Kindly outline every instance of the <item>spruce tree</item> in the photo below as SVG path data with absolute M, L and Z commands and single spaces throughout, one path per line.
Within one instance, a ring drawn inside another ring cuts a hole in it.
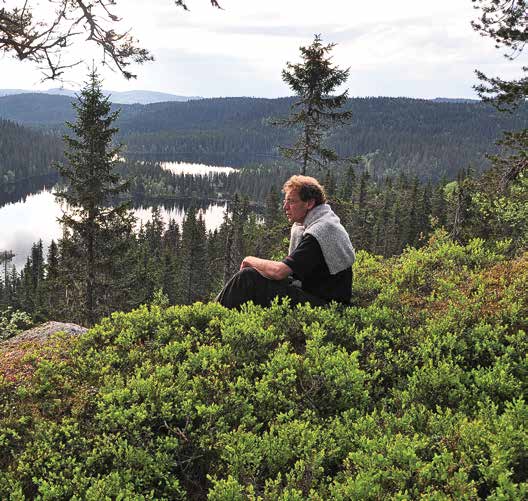
M 367 170 L 364 170 L 361 176 L 357 198 L 357 204 L 354 209 L 352 217 L 352 233 L 351 238 L 357 248 L 370 249 L 370 246 L 372 238 L 372 219 L 373 215 L 370 206 L 370 176 Z
M 163 235 L 163 247 L 166 252 L 174 256 L 178 256 L 181 248 L 181 238 L 180 227 L 175 220 L 171 218 L 168 223 L 167 229 L 165 231 Z
M 404 245 L 416 246 L 419 233 L 418 220 L 418 199 L 419 181 L 417 177 L 415 176 L 412 181 L 411 187 L 407 196 L 407 213 L 405 216 L 406 226 L 404 236 Z
M 2 281 L 3 285 L 2 289 L 2 294 L 0 298 L 0 307 L 9 306 L 11 298 L 12 290 L 9 274 L 9 265 L 15 255 L 12 251 L 2 251 L 0 254 L 0 265 L 2 268 L 2 273 L 3 277 Z
M 276 188 L 272 185 L 268 194 L 265 201 L 265 211 L 264 218 L 265 224 L 267 228 L 272 228 L 278 221 L 280 213 L 280 198 Z
M 457 177 L 457 181 L 448 184 L 451 192 L 448 197 L 449 205 L 447 218 L 448 220 L 448 225 L 451 229 L 451 235 L 453 239 L 461 242 L 465 241 L 467 224 L 470 219 L 471 209 L 471 198 L 473 182 L 468 171 L 460 171 Z
M 44 268 L 43 245 L 41 239 L 39 242 L 32 244 L 31 255 L 27 258 L 26 263 L 20 275 L 20 287 L 18 293 L 19 299 L 23 310 L 32 316 L 33 320 L 41 321 L 47 318 L 44 294 Z
M 391 233 L 390 216 L 394 203 L 395 195 L 392 183 L 392 179 L 388 178 L 385 183 L 383 198 L 383 204 L 379 212 L 376 223 L 376 239 L 374 251 L 384 256 L 388 256 L 388 249 L 390 248 L 392 235 Z
M 336 179 L 335 178 L 332 171 L 328 169 L 326 172 L 323 184 L 327 196 L 329 200 L 333 199 L 336 193 L 337 187 Z
M 126 243 L 130 236 L 132 224 L 131 213 L 126 203 L 116 203 L 116 197 L 127 190 L 127 183 L 122 181 L 116 171 L 121 147 L 112 145 L 113 138 L 118 129 L 112 126 L 118 115 L 117 111 L 112 112 L 108 97 L 103 95 L 99 78 L 94 68 L 89 75 L 88 81 L 73 105 L 77 115 L 75 123 L 66 123 L 74 135 L 64 137 L 67 148 L 65 153 L 66 162 L 57 167 L 67 187 L 55 195 L 67 206 L 60 220 L 65 229 L 65 237 L 71 241 L 64 247 L 80 260 L 80 276 L 74 277 L 81 282 L 84 310 L 78 317 L 89 325 L 93 324 L 100 315 L 108 313 L 113 306 L 112 291 L 116 262 L 127 247 Z
M 246 196 L 241 198 L 238 194 L 235 194 L 231 202 L 226 210 L 223 226 L 226 235 L 224 251 L 224 283 L 228 281 L 235 272 L 238 271 L 240 264 L 246 254 L 245 249 L 244 227 L 249 213 L 249 201 Z
M 429 234 L 431 229 L 430 220 L 432 209 L 432 187 L 430 183 L 428 183 L 423 187 L 423 191 L 419 205 L 418 212 L 418 223 L 420 236 L 426 237 Z
M 489 37 L 494 41 L 495 47 L 505 49 L 505 57 L 511 61 L 521 60 L 520 55 L 524 50 L 528 41 L 528 2 L 524 0 L 472 0 L 479 12 L 480 18 L 472 23 L 474 29 L 482 35 Z M 497 143 L 509 153 L 505 156 L 490 156 L 493 163 L 494 175 L 486 180 L 499 196 L 507 196 L 510 187 L 518 186 L 523 184 L 522 175 L 528 171 L 528 162 L 525 154 L 528 149 L 528 128 L 505 133 L 503 139 Z M 523 74 L 521 78 L 514 80 L 507 80 L 497 77 L 487 77 L 482 71 L 476 71 L 478 78 L 482 81 L 475 88 L 482 99 L 491 103 L 500 111 L 511 111 L 525 102 L 528 95 L 528 67 L 524 64 L 520 69 Z M 484 187 L 484 191 L 490 192 L 490 185 Z
M 133 272 L 135 279 L 136 285 L 134 289 L 134 304 L 138 305 L 146 303 L 152 299 L 154 293 L 160 286 L 158 279 L 157 267 L 154 260 L 151 255 L 146 237 L 145 227 L 141 226 L 136 239 L 132 248 L 132 253 L 134 257 Z
M 207 252 L 208 268 L 210 272 L 209 288 L 208 293 L 214 292 L 217 293 L 223 286 L 224 271 L 223 264 L 225 259 L 224 254 L 225 238 L 222 232 L 217 229 L 213 231 L 209 230 L 207 238 Z
M 447 208 L 445 188 L 447 182 L 444 178 L 440 183 L 436 185 L 434 189 L 432 194 L 431 205 L 431 223 L 433 227 L 442 227 L 446 226 L 447 222 Z
M 286 158 L 301 162 L 301 174 L 305 174 L 309 164 L 327 167 L 329 162 L 337 160 L 338 156 L 335 151 L 325 145 L 325 136 L 334 126 L 347 124 L 352 115 L 350 111 L 338 111 L 345 103 L 348 97 L 348 91 L 335 95 L 331 94 L 348 79 L 349 69 L 343 70 L 332 64 L 330 54 L 335 44 L 324 45 L 320 35 L 315 35 L 314 40 L 309 47 L 300 47 L 302 62 L 296 64 L 288 63 L 282 73 L 282 78 L 290 87 L 299 99 L 292 105 L 292 112 L 287 119 L 276 121 L 278 125 L 299 129 L 299 137 L 293 146 L 280 148 Z
M 348 163 L 341 186 L 339 195 L 343 200 L 348 201 L 353 201 L 352 197 L 355 187 L 356 182 L 355 171 L 355 167 L 357 164 L 357 159 L 351 159 Z
M 34 311 L 34 291 L 32 285 L 32 261 L 30 256 L 28 256 L 25 265 L 20 273 L 20 284 L 17 292 L 19 299 L 21 308 L 26 312 L 32 315 Z
M 182 293 L 182 301 L 187 304 L 193 303 L 196 301 L 205 299 L 209 289 L 210 278 L 207 268 L 207 237 L 205 225 L 202 215 L 197 213 L 196 208 L 191 206 L 188 211 L 182 225 L 182 246 L 180 276 L 180 286 Z
M 150 253 L 154 257 L 159 260 L 161 258 L 162 246 L 162 239 L 165 228 L 161 213 L 161 209 L 158 207 L 151 208 L 151 219 L 145 225 L 145 234 Z
M 46 307 L 49 318 L 58 319 L 60 308 L 60 296 L 59 292 L 60 288 L 59 263 L 59 249 L 56 242 L 52 240 L 48 249 L 46 267 L 46 274 L 44 283 Z

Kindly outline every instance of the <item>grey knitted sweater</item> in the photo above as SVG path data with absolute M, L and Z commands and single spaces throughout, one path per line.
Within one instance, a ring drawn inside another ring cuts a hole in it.
M 315 207 L 308 212 L 303 225 L 295 222 L 291 229 L 291 234 L 289 252 L 291 254 L 300 242 L 304 234 L 310 234 L 317 240 L 321 248 L 326 263 L 331 274 L 334 275 L 346 269 L 352 265 L 355 260 L 355 252 L 348 234 L 343 226 L 341 225 L 339 217 L 334 213 L 328 204 L 322 204 Z

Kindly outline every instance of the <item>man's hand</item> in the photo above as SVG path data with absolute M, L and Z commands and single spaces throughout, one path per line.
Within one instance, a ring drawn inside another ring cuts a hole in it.
M 252 267 L 248 260 L 248 258 L 251 258 L 251 256 L 246 256 L 242 261 L 240 266 L 240 270 L 241 270 L 248 267 Z
M 292 273 L 292 270 L 285 264 L 281 262 L 263 259 L 252 256 L 247 256 L 241 261 L 240 270 L 250 267 L 256 270 L 264 277 L 274 280 L 282 280 Z

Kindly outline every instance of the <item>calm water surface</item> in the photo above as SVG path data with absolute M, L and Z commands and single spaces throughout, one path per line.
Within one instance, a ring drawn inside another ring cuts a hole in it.
M 61 235 L 61 228 L 56 219 L 62 215 L 61 208 L 51 191 L 44 190 L 34 194 L 29 195 L 22 201 L 8 204 L 0 207 L 0 250 L 12 250 L 16 255 L 12 262 L 19 269 L 24 265 L 32 245 L 41 238 L 46 250 L 52 239 L 57 240 Z M 214 172 L 221 172 L 230 173 L 236 170 L 229 167 L 215 167 L 202 164 L 192 164 L 177 162 L 163 162 L 163 167 L 177 173 L 204 175 Z M 222 223 L 226 205 L 213 203 L 207 205 L 199 211 L 203 214 L 207 230 L 213 230 L 219 227 Z M 168 207 L 160 207 L 161 215 L 166 224 L 171 218 L 181 224 L 185 216 L 185 208 L 179 204 Z M 148 221 L 151 217 L 152 207 L 141 207 L 133 210 L 139 224 Z
M 161 167 L 166 170 L 168 170 L 176 174 L 206 175 L 210 173 L 222 173 L 231 174 L 238 170 L 234 168 L 225 166 L 213 166 L 202 164 L 193 163 L 193 164 L 181 162 L 174 162 L 160 162 Z

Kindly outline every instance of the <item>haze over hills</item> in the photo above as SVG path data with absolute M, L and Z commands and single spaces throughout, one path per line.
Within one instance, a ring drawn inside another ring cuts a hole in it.
M 402 98 L 354 98 L 348 100 L 346 107 L 352 110 L 353 118 L 349 125 L 334 132 L 329 138 L 330 144 L 344 157 L 367 155 L 369 172 L 377 176 L 393 176 L 403 171 L 425 179 L 438 180 L 444 177 L 452 180 L 460 170 L 470 167 L 481 172 L 488 164 L 485 154 L 496 152 L 495 142 L 501 138 L 503 131 L 525 128 L 528 121 L 528 107 L 524 106 L 514 115 L 500 113 L 490 106 L 479 101 L 439 101 Z M 144 105 L 114 105 L 114 109 L 120 108 L 121 112 L 116 125 L 119 129 L 119 140 L 125 142 L 129 154 L 152 155 L 157 159 L 190 161 L 223 165 L 241 166 L 256 162 L 280 160 L 279 147 L 292 144 L 294 140 L 293 131 L 272 126 L 271 120 L 288 114 L 294 99 L 290 98 L 271 99 L 239 97 L 235 98 L 214 98 L 183 102 L 163 102 Z M 64 131 L 64 122 L 75 120 L 71 97 L 45 94 L 20 94 L 0 97 L 0 117 L 27 125 Z
M 106 95 L 110 95 L 110 99 L 113 103 L 124 104 L 147 104 L 157 102 L 172 102 L 170 101 L 183 102 L 202 98 L 198 96 L 183 96 L 160 92 L 144 90 L 122 91 L 102 90 Z M 52 88 L 45 91 L 39 91 L 19 89 L 0 89 L 0 96 L 7 96 L 21 94 L 39 93 L 40 94 L 59 95 L 71 97 L 75 97 L 78 92 L 73 90 L 60 88 Z

